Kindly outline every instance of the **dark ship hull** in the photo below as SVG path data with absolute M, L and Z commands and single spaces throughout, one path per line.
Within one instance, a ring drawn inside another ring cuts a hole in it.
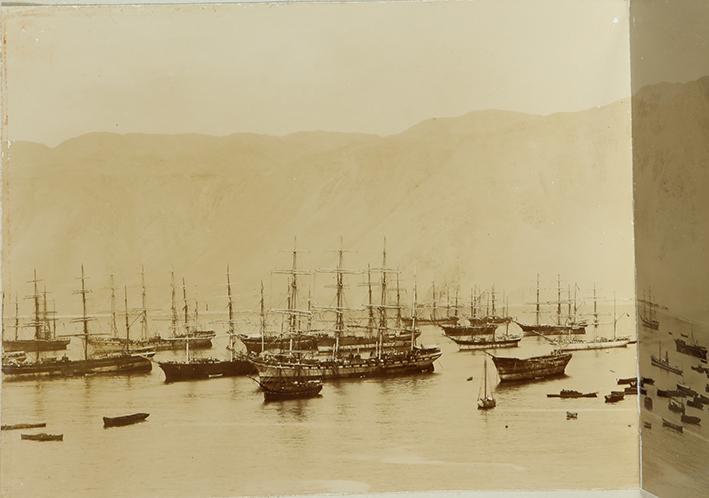
M 524 359 L 516 358 L 499 357 L 491 355 L 501 381 L 501 382 L 530 381 L 544 378 L 564 375 L 566 367 L 572 357 L 572 353 L 552 353 L 552 354 Z
M 707 359 L 707 348 L 697 345 L 692 345 L 688 343 L 682 339 L 675 339 L 676 351 L 685 354 L 696 357 L 702 359 Z
M 170 382 L 205 379 L 219 377 L 238 376 L 258 373 L 256 369 L 251 362 L 242 359 L 228 360 L 202 359 L 195 359 L 188 362 L 171 361 L 159 362 L 158 364 L 165 374 L 165 382 Z
M 459 317 L 449 317 L 445 318 L 416 318 L 416 325 L 454 325 L 459 322 Z M 411 326 L 413 322 L 412 318 L 406 317 L 401 319 L 406 326 Z
M 460 350 L 479 350 L 518 347 L 521 337 L 498 338 L 478 337 L 469 337 L 450 337 L 459 347 Z
M 523 324 L 519 322 L 516 322 L 522 329 L 525 335 L 555 335 L 578 334 L 585 334 L 586 330 L 584 325 L 555 325 L 551 324 L 529 325 Z
M 143 356 L 119 355 L 100 358 L 81 360 L 71 360 L 67 359 L 48 361 L 24 365 L 3 365 L 2 370 L 6 380 L 18 380 L 38 378 L 53 378 L 81 376 L 95 374 L 141 373 L 150 371 L 152 367 L 150 359 Z
M 31 352 L 52 351 L 65 350 L 70 342 L 70 339 L 28 339 L 26 340 L 2 340 L 3 351 L 8 352 L 19 352 L 17 351 Z
M 647 318 L 641 315 L 640 314 L 640 319 L 643 326 L 652 330 L 658 330 L 659 328 L 659 321 L 652 319 Z
M 321 379 L 313 379 L 305 380 L 297 379 L 295 380 L 281 381 L 259 382 L 263 391 L 265 401 L 273 401 L 293 399 L 298 399 L 318 397 L 323 387 Z
M 264 351 L 286 351 L 291 349 L 291 339 L 283 336 L 270 336 L 263 338 L 255 336 L 248 336 L 241 334 L 238 337 L 250 354 L 258 354 Z M 292 349 L 300 351 L 311 351 L 317 349 L 317 338 L 310 336 L 300 336 L 292 338 Z
M 447 337 L 469 337 L 477 335 L 493 335 L 499 325 L 495 324 L 472 324 L 470 325 L 438 325 L 443 329 L 444 333 Z
M 332 360 L 317 360 L 299 359 L 292 357 L 280 357 L 266 358 L 250 357 L 250 361 L 255 365 L 258 370 L 261 382 L 279 381 L 285 378 L 332 380 L 331 379 L 380 377 L 426 373 L 434 372 L 434 363 L 442 354 L 438 348 L 421 348 L 411 352 L 401 353 L 397 352 L 389 353 L 382 358 L 354 359 L 339 358 Z
M 134 414 L 116 417 L 103 417 L 104 427 L 115 427 L 131 425 L 137 423 L 141 422 L 146 420 L 149 415 L 148 413 L 136 413 Z
M 154 351 L 170 351 L 185 350 L 187 339 L 180 339 L 184 336 L 177 336 L 174 338 L 167 339 L 159 337 L 155 337 L 144 341 L 134 340 L 130 340 L 130 349 L 134 350 L 143 349 L 148 349 Z M 89 338 L 89 343 L 96 352 L 107 353 L 119 352 L 126 349 L 126 340 L 122 338 L 94 338 Z M 210 349 L 212 346 L 212 338 L 216 336 L 213 334 L 204 333 L 189 337 L 189 349 Z

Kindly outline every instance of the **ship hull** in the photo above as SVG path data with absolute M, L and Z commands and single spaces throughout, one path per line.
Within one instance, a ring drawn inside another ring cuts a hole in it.
M 70 342 L 70 339 L 50 339 L 46 340 L 42 339 L 30 339 L 26 340 L 3 340 L 2 344 L 4 352 L 19 352 L 17 351 L 31 352 L 52 351 L 65 350 Z
M 182 340 L 179 338 L 171 339 L 155 338 L 144 341 L 130 341 L 130 349 L 134 350 L 141 349 L 148 349 L 152 351 L 173 351 L 184 350 L 186 347 L 187 340 Z M 94 351 L 101 353 L 117 353 L 126 350 L 126 343 L 125 339 L 113 338 L 108 339 L 96 338 L 89 338 L 89 343 Z M 212 346 L 212 336 L 198 337 L 196 338 L 189 338 L 189 348 L 193 350 L 200 349 L 210 349 Z
M 38 363 L 27 365 L 3 365 L 2 370 L 6 380 L 20 380 L 40 378 L 62 378 L 98 374 L 142 373 L 151 371 L 152 365 L 150 359 L 140 356 L 120 356 L 114 357 L 90 359 L 86 360 L 63 360 Z
M 498 326 L 497 324 L 484 324 L 482 325 L 455 325 L 451 326 L 443 325 L 439 325 L 443 330 L 445 335 L 450 338 L 457 337 L 468 337 L 478 335 L 490 335 L 494 334 Z
M 244 345 L 250 354 L 258 354 L 264 351 L 286 351 L 291 349 L 291 339 L 286 337 L 274 337 L 272 336 L 263 338 L 255 336 L 247 336 L 242 334 L 238 336 L 240 340 Z M 301 336 L 292 338 L 292 349 L 300 351 L 311 351 L 317 349 L 317 338 L 310 336 Z
M 459 318 L 455 317 L 450 317 L 448 318 L 441 318 L 437 319 L 425 318 L 416 318 L 416 325 L 454 325 L 459 322 Z M 407 326 L 411 326 L 413 322 L 412 318 L 408 317 L 402 319 L 403 323 Z
M 565 373 L 565 369 L 572 357 L 572 353 L 564 353 L 528 358 L 529 359 L 509 358 L 492 356 L 495 365 L 501 382 L 507 382 L 528 381 L 557 376 L 563 376 Z
M 577 325 L 552 325 L 548 324 L 544 325 L 528 325 L 516 322 L 522 329 L 525 335 L 555 335 L 578 334 L 586 334 L 585 326 Z
M 681 353 L 702 359 L 707 359 L 707 349 L 701 346 L 693 345 L 689 344 L 685 341 L 681 339 L 675 339 L 676 351 Z
M 254 374 L 258 373 L 256 369 L 250 361 L 237 359 L 232 361 L 224 360 L 225 361 L 216 360 L 185 362 L 159 362 L 158 364 L 165 374 L 165 382 L 172 382 L 204 379 Z
M 641 315 L 640 318 L 642 325 L 647 328 L 653 330 L 658 330 L 659 328 L 659 321 L 651 319 L 646 318 Z
M 383 377 L 425 373 L 430 373 L 434 371 L 434 362 L 443 354 L 439 350 L 412 355 L 393 355 L 387 358 L 380 359 L 374 358 L 348 361 L 344 360 L 320 361 L 289 361 L 267 360 L 256 358 L 250 358 L 258 370 L 261 382 L 277 381 L 285 378 L 318 379 L 327 380 L 353 378 Z
M 629 339 L 620 339 L 618 340 L 596 341 L 573 343 L 562 345 L 558 348 L 564 351 L 572 351 L 593 350 L 625 347 L 629 344 Z
M 651 363 L 652 365 L 662 369 L 678 375 L 682 375 L 683 373 L 682 369 L 673 366 L 669 364 L 664 362 L 660 359 L 656 358 L 653 354 L 651 357 Z
M 319 396 L 323 386 L 321 380 L 310 380 L 304 381 L 299 380 L 295 381 L 260 382 L 264 397 L 265 402 L 295 399 L 311 398 Z
M 491 349 L 510 348 L 518 346 L 522 338 L 496 339 L 489 340 L 480 338 L 468 337 L 450 337 L 459 346 L 459 350 L 482 350 Z

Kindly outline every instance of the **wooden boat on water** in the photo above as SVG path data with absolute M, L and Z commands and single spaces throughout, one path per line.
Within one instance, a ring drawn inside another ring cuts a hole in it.
M 652 301 L 652 292 L 648 290 L 646 298 L 640 299 L 638 301 L 639 306 L 638 315 L 643 326 L 651 330 L 659 330 L 659 322 L 656 317 L 656 309 L 658 305 Z
M 702 401 L 697 397 L 695 397 L 695 398 L 687 400 L 686 405 L 700 410 L 703 410 L 704 405 Z
M 493 332 L 492 336 L 477 335 L 469 336 L 449 336 L 449 338 L 455 342 L 459 346 L 459 350 L 476 350 L 495 349 L 517 347 L 522 338 L 513 336 L 506 335 L 495 337 Z
M 41 428 L 46 427 L 47 424 L 44 422 L 40 423 L 23 423 L 17 424 L 1 425 L 0 430 L 11 430 L 24 429 Z
M 666 390 L 658 389 L 657 392 L 657 396 L 660 397 L 666 398 L 679 397 L 685 397 L 688 395 L 687 394 L 677 390 Z
M 541 323 L 541 312 L 539 275 L 537 275 L 536 312 L 536 319 L 534 324 L 526 324 L 516 321 L 517 325 L 521 327 L 525 335 L 538 335 L 542 336 L 555 335 L 574 335 L 586 333 L 586 323 L 582 322 L 576 322 L 570 314 L 566 323 L 562 323 L 561 302 L 561 289 L 560 276 L 557 276 L 557 299 L 556 324 L 547 324 Z
M 189 328 L 184 340 L 185 350 L 185 359 L 181 361 L 161 361 L 157 363 L 165 375 L 165 382 L 170 382 L 205 379 L 243 375 L 254 374 L 258 371 L 247 358 L 236 354 L 235 347 L 236 336 L 234 323 L 229 268 L 227 267 L 227 286 L 228 324 L 229 344 L 227 348 L 230 354 L 229 359 L 203 358 L 191 358 L 190 351 L 193 340 L 200 341 L 199 337 L 191 338 Z M 265 320 L 264 311 L 263 284 L 261 290 L 261 304 L 262 324 Z M 173 300 L 173 320 L 176 320 L 176 309 Z M 185 307 L 187 303 L 183 280 L 183 296 L 185 296 Z
M 566 419 L 568 420 L 572 419 L 576 419 L 578 418 L 578 414 L 577 412 L 573 412 L 567 411 L 566 414 Z
M 627 395 L 637 395 L 638 393 L 638 389 L 636 385 L 632 385 L 627 387 L 624 389 L 624 394 Z
M 547 394 L 547 398 L 597 398 L 597 392 L 589 393 L 582 393 L 578 391 L 572 390 L 563 389 L 557 394 Z
M 653 399 L 650 397 L 646 396 L 644 399 L 644 406 L 646 410 L 651 411 L 653 410 Z
M 54 434 L 41 433 L 37 434 L 21 434 L 21 440 L 44 441 L 63 441 L 63 434 Z
M 652 424 L 649 422 L 644 422 L 643 424 L 644 428 L 649 429 L 653 428 L 652 427 Z
M 613 403 L 618 402 L 624 399 L 625 393 L 621 391 L 612 391 L 611 393 L 604 396 L 606 404 L 607 403 Z
M 272 401 L 318 397 L 323 387 L 322 379 L 306 378 L 290 378 L 280 380 L 258 381 L 263 391 L 265 401 Z
M 572 353 L 564 353 L 555 349 L 550 354 L 527 358 L 501 357 L 486 353 L 491 356 L 501 382 L 528 381 L 532 381 L 540 379 L 564 375 L 565 369 L 572 357 Z
M 647 377 L 641 377 L 640 384 L 641 386 L 650 385 L 654 385 L 655 382 L 654 379 Z
M 692 356 L 698 358 L 707 360 L 707 348 L 696 344 L 692 344 L 682 339 L 675 339 L 676 351 L 680 353 Z
M 496 401 L 491 387 L 489 394 L 488 392 L 487 377 L 487 357 L 484 361 L 483 376 L 483 380 L 481 392 L 479 393 L 477 406 L 479 410 L 488 410 L 496 407 Z
M 149 415 L 148 413 L 136 413 L 128 415 L 115 417 L 103 417 L 104 427 L 114 427 L 131 425 L 146 420 Z
M 670 399 L 668 405 L 668 409 L 676 413 L 680 413 L 684 414 L 685 412 L 685 408 L 684 404 L 676 400 L 672 399 Z
M 700 373 L 704 373 L 705 374 L 709 373 L 709 368 L 705 367 L 704 367 L 701 365 L 697 365 L 695 366 L 691 366 L 691 369 Z
M 476 336 L 493 336 L 499 324 L 489 323 L 484 323 L 482 324 L 471 324 L 439 325 L 443 330 L 445 335 L 451 339 L 458 338 L 469 338 L 471 339 Z
M 695 416 L 687 415 L 683 413 L 681 417 L 681 421 L 685 423 L 695 425 L 699 425 L 701 421 L 700 417 Z
M 683 384 L 678 383 L 677 386 L 677 391 L 678 391 L 682 393 L 686 396 L 695 396 L 699 394 L 694 390 L 688 386 Z
M 630 385 L 637 384 L 637 377 L 631 377 L 629 378 L 621 378 L 617 379 L 617 385 Z
M 678 424 L 671 422 L 664 418 L 662 418 L 664 428 L 665 427 L 667 427 L 678 432 L 682 433 L 683 431 L 683 426 L 680 424 Z

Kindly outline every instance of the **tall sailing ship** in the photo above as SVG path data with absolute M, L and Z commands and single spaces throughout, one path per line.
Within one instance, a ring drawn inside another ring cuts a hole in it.
M 586 330 L 586 323 L 581 321 L 576 321 L 569 310 L 569 316 L 566 323 L 562 323 L 562 312 L 561 285 L 560 276 L 557 274 L 557 299 L 556 324 L 547 324 L 541 323 L 540 283 L 538 273 L 537 275 L 536 304 L 536 319 L 535 324 L 524 324 L 520 322 L 516 322 L 522 329 L 526 335 L 549 335 L 572 334 L 585 334 Z M 569 306 L 571 301 L 569 298 Z
M 418 316 L 418 309 L 417 314 L 416 322 L 419 326 L 424 325 L 428 325 L 451 326 L 457 324 L 459 320 L 457 302 L 453 309 L 453 313 L 451 316 L 451 307 L 448 293 L 446 289 L 447 302 L 444 315 L 439 304 L 442 297 L 441 293 L 437 292 L 435 280 L 432 284 L 432 299 L 430 307 L 430 314 L 426 317 L 422 316 Z M 412 326 L 414 311 L 409 317 L 402 317 L 404 325 L 408 327 Z M 428 309 L 429 305 L 419 304 L 418 308 L 426 307 Z
M 567 341 L 561 341 L 558 348 L 565 351 L 593 350 L 626 347 L 630 342 L 630 338 L 626 336 L 620 337 L 617 334 L 617 326 L 618 320 L 615 294 L 613 300 L 613 338 L 599 337 L 597 332 L 600 324 L 597 303 L 596 288 L 594 284 L 593 298 L 594 300 L 593 325 L 594 331 L 593 338 L 587 340 L 583 340 L 572 338 Z
M 53 316 L 55 312 L 47 310 L 47 297 L 46 286 L 43 293 L 39 294 L 37 273 L 34 269 L 32 284 L 35 292 L 27 298 L 32 299 L 34 306 L 34 319 L 26 325 L 34 329 L 34 337 L 30 339 L 19 338 L 19 332 L 21 328 L 19 321 L 19 302 L 15 299 L 15 330 L 13 339 L 6 339 L 4 331 L 5 316 L 4 309 L 4 292 L 2 298 L 2 319 L 3 325 L 2 342 L 3 352 L 23 352 L 27 353 L 34 352 L 54 351 L 65 350 L 70 342 L 70 338 L 56 338 L 56 317 Z
M 346 327 L 344 318 L 347 311 L 351 311 L 344 307 L 343 294 L 344 290 L 343 277 L 348 272 L 343 269 L 343 252 L 341 248 L 338 252 L 338 266 L 333 272 L 336 276 L 336 294 L 335 307 L 322 309 L 335 314 L 335 325 L 334 329 L 335 345 L 331 354 L 326 357 L 317 357 L 293 350 L 283 354 L 257 356 L 253 355 L 249 357 L 258 370 L 261 382 L 278 382 L 285 378 L 310 379 L 324 379 L 378 377 L 408 374 L 429 373 L 434 370 L 434 363 L 442 354 L 438 347 L 421 347 L 416 345 L 416 289 L 414 289 L 411 326 L 407 329 L 409 333 L 409 348 L 405 351 L 394 349 L 387 349 L 385 340 L 391 329 L 389 322 L 392 318 L 388 314 L 388 310 L 396 309 L 398 322 L 400 305 L 390 305 L 388 301 L 388 275 L 399 272 L 387 267 L 386 247 L 383 252 L 382 268 L 374 270 L 381 274 L 381 296 L 379 304 L 374 304 L 372 298 L 371 270 L 368 270 L 368 319 L 366 327 L 367 334 L 376 340 L 376 349 L 369 355 L 354 354 L 340 349 L 340 338 L 345 335 Z M 288 309 L 281 311 L 289 317 L 289 334 L 296 337 L 299 333 L 299 318 L 307 312 L 297 309 L 297 275 L 302 272 L 296 269 L 296 252 L 294 248 L 293 255 L 293 265 L 289 277 Z
M 677 352 L 698 358 L 703 360 L 707 360 L 707 348 L 696 343 L 694 339 L 694 335 L 692 333 L 692 339 L 694 343 L 691 343 L 680 338 L 674 340 Z
M 648 290 L 645 298 L 639 300 L 638 307 L 638 315 L 643 326 L 652 330 L 659 330 L 659 321 L 657 320 L 656 313 L 657 304 L 653 302 L 652 291 Z
M 229 344 L 227 348 L 230 358 L 225 360 L 214 358 L 195 358 L 190 355 L 191 341 L 200 341 L 199 337 L 192 338 L 187 330 L 187 337 L 172 340 L 182 342 L 185 346 L 185 361 L 161 361 L 157 363 L 166 376 L 165 381 L 169 382 L 253 374 L 257 373 L 255 367 L 246 359 L 237 354 L 235 346 L 236 337 L 230 275 L 228 265 L 226 276 L 227 282 L 227 299 Z M 261 326 L 265 327 L 263 292 L 263 284 L 261 284 Z
M 1 367 L 6 380 L 17 380 L 48 377 L 67 377 L 97 374 L 115 374 L 149 372 L 152 367 L 150 359 L 155 352 L 141 352 L 135 353 L 130 350 L 130 332 L 126 318 L 126 349 L 121 352 L 100 356 L 89 356 L 89 322 L 94 318 L 87 314 L 86 296 L 90 291 L 86 289 L 84 269 L 82 264 L 81 271 L 81 289 L 74 293 L 81 295 L 82 303 L 82 316 L 74 321 L 82 324 L 82 333 L 76 335 L 83 339 L 83 359 L 77 360 L 71 360 L 66 356 L 60 359 L 44 359 L 37 362 L 16 364 L 6 364 Z
M 139 318 L 141 325 L 141 336 L 137 339 L 133 339 L 129 347 L 134 350 L 143 348 L 155 351 L 174 350 L 180 350 L 186 347 L 187 341 L 192 349 L 207 349 L 212 347 L 212 339 L 216 336 L 213 330 L 199 330 L 198 306 L 195 304 L 194 319 L 190 319 L 185 280 L 182 280 L 184 323 L 184 331 L 178 331 L 178 316 L 176 304 L 176 291 L 173 271 L 171 275 L 171 334 L 165 338 L 159 335 L 151 336 L 149 328 L 148 312 L 144 269 L 141 268 L 141 306 Z M 115 294 L 113 276 L 111 274 L 111 324 L 112 336 L 107 337 L 97 336 L 89 338 L 89 343 L 96 352 L 112 352 L 121 351 L 126 348 L 125 339 L 119 336 L 117 332 L 117 317 L 115 309 Z

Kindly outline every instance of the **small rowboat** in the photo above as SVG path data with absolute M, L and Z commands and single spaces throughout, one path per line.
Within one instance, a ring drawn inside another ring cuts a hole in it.
M 63 434 L 54 434 L 41 433 L 37 434 L 21 434 L 21 440 L 46 441 L 63 441 Z
M 41 428 L 46 427 L 47 423 L 19 423 L 21 424 L 1 425 L 0 430 L 9 430 L 24 429 Z
M 683 432 L 683 427 L 682 425 L 673 423 L 663 418 L 663 426 L 674 430 L 681 433 Z
M 696 425 L 700 424 L 701 420 L 700 417 L 687 415 L 686 414 L 682 414 L 681 418 L 682 422 L 690 424 L 694 424 Z
M 136 413 L 134 414 L 116 417 L 103 417 L 104 428 L 109 427 L 125 426 L 141 422 L 145 420 L 150 415 L 147 413 Z
M 572 412 L 568 411 L 567 410 L 566 415 L 567 420 L 572 419 L 577 419 L 578 417 L 578 413 L 576 412 Z
M 605 402 L 608 403 L 614 403 L 623 400 L 624 398 L 625 393 L 621 391 L 613 391 L 609 394 L 605 396 Z

